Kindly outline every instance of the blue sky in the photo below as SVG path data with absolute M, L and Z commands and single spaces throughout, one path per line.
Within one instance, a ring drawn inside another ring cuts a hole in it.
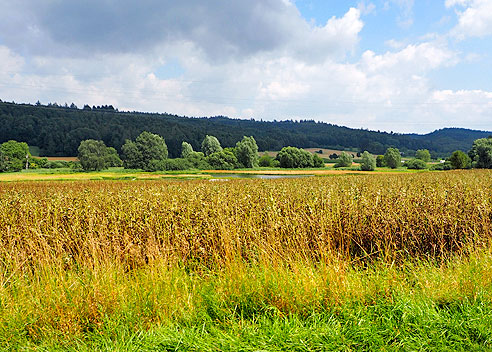
M 206 2 L 199 0 L 118 0 L 69 2 L 22 0 L 16 1 L 0 0 L 0 99 L 6 101 L 75 103 L 79 106 L 111 104 L 123 110 L 162 112 L 191 116 L 227 115 L 234 118 L 281 119 L 312 119 L 351 127 L 378 130 L 425 133 L 444 127 L 462 127 L 492 131 L 492 71 L 490 67 L 492 48 L 492 0 L 361 0 L 357 1 L 313 0 L 210 0 Z

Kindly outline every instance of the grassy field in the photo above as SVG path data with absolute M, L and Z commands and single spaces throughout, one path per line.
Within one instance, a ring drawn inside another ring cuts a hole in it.
M 0 350 L 96 350 L 143 351 L 196 350 L 253 351 L 289 350 L 310 351 L 337 350 L 492 350 L 492 171 L 478 171 L 356 175 L 274 180 L 233 180 L 221 184 L 200 180 L 181 182 L 150 180 L 143 182 L 118 181 L 44 182 L 0 182 Z
M 319 169 L 293 169 L 267 168 L 224 170 L 195 170 L 175 171 L 153 172 L 143 172 L 139 170 L 129 170 L 121 168 L 109 168 L 111 169 L 95 172 L 87 172 L 75 171 L 69 168 L 51 169 L 38 169 L 24 170 L 20 172 L 4 173 L 0 173 L 0 182 L 25 181 L 65 181 L 112 180 L 140 180 L 173 179 L 177 178 L 182 179 L 209 179 L 217 176 L 217 174 L 227 175 L 233 174 L 238 175 L 242 174 L 261 175 L 307 175 L 324 176 L 356 174 L 405 173 L 423 172 L 422 171 L 410 170 L 403 168 L 396 169 L 380 168 L 373 172 L 360 171 L 356 165 L 352 166 L 354 167 L 337 169 L 330 167 Z

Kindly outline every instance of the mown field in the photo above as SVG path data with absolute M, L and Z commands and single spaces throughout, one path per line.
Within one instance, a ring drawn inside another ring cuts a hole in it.
M 311 351 L 336 350 L 492 350 L 492 171 L 477 171 L 356 175 L 268 180 L 232 180 L 228 182 L 148 180 L 144 181 L 17 182 L 0 184 L 0 350 L 128 350 L 255 351 L 288 350 Z

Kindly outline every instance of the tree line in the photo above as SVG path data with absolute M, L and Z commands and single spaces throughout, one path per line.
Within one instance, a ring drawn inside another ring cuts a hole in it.
M 398 148 L 405 156 L 414 155 L 417 149 L 425 148 L 435 155 L 448 155 L 456 149 L 464 150 L 469 147 L 475 139 L 487 137 L 489 133 L 459 129 L 445 129 L 426 135 L 407 135 L 348 128 L 309 120 L 299 121 L 265 121 L 230 119 L 225 117 L 191 118 L 168 114 L 158 114 L 131 112 L 122 112 L 110 105 L 96 106 L 91 107 L 87 105 L 80 109 L 74 104 L 63 106 L 54 103 L 49 106 L 8 103 L 0 101 L 0 143 L 13 139 L 39 147 L 42 155 L 57 156 L 76 156 L 80 142 L 87 139 L 102 140 L 106 145 L 114 147 L 118 153 L 122 153 L 122 148 L 128 139 L 133 140 L 145 130 L 165 137 L 169 156 L 174 159 L 180 156 L 182 141 L 187 141 L 195 150 L 199 150 L 206 135 L 212 135 L 218 137 L 224 147 L 234 147 L 236 142 L 245 135 L 254 137 L 260 151 L 279 150 L 287 146 L 302 148 L 316 147 L 341 150 L 353 148 L 375 154 L 384 154 L 388 147 Z
M 325 161 L 318 155 L 299 148 L 289 146 L 281 149 L 274 158 L 266 153 L 260 158 L 255 138 L 251 136 L 245 136 L 232 147 L 223 148 L 218 138 L 207 134 L 201 143 L 200 151 L 195 151 L 190 143 L 183 141 L 181 145 L 181 152 L 179 158 L 170 158 L 166 142 L 162 136 L 144 131 L 134 140 L 128 140 L 123 144 L 121 158 L 115 148 L 106 146 L 105 141 L 89 139 L 82 141 L 78 148 L 78 162 L 50 162 L 45 158 L 38 158 L 31 156 L 27 143 L 11 140 L 0 144 L 0 172 L 11 171 L 19 171 L 24 168 L 45 168 L 68 167 L 90 171 L 97 171 L 112 167 L 124 167 L 128 169 L 140 169 L 146 171 L 184 170 L 191 169 L 207 169 L 230 170 L 240 168 L 270 167 L 293 168 L 323 168 Z M 458 150 L 454 151 L 447 159 L 430 167 L 434 170 L 443 170 L 477 168 L 485 168 L 492 169 L 492 137 L 476 139 L 468 153 Z M 379 167 L 397 168 L 402 166 L 401 152 L 396 148 L 388 148 L 384 155 L 375 156 L 367 151 L 360 154 L 360 170 L 372 171 Z M 427 169 L 432 156 L 427 149 L 419 149 L 415 154 L 415 158 L 406 161 L 403 166 L 412 169 Z M 343 151 L 336 160 L 335 168 L 351 167 L 353 163 L 353 156 Z
M 183 141 L 181 147 L 181 154 L 179 158 L 169 158 L 168 148 L 165 139 L 159 135 L 144 131 L 134 140 L 127 140 L 122 147 L 122 162 L 114 148 L 108 147 L 101 141 L 89 139 L 81 142 L 78 151 L 78 158 L 84 170 L 101 170 L 121 163 L 126 169 L 141 169 L 145 171 L 181 170 L 194 169 L 207 169 L 230 170 L 239 168 L 274 167 L 294 168 L 323 167 L 324 163 L 320 157 L 301 149 L 293 147 L 285 147 L 278 154 L 276 159 L 266 156 L 259 158 L 257 144 L 253 136 L 245 136 L 232 147 L 223 148 L 216 136 L 206 135 L 201 144 L 200 151 L 195 151 L 190 143 Z

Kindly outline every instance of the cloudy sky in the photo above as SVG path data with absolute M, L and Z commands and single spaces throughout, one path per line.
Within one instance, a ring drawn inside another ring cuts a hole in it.
M 385 131 L 426 133 L 442 127 L 462 127 L 492 131 L 492 0 L 202 0 L 88 0 L 80 1 L 58 0 L 0 0 L 0 100 L 34 103 L 39 99 L 44 104 L 49 102 L 97 105 L 111 104 L 122 110 L 165 112 L 190 116 L 224 115 L 236 118 L 275 119 L 312 119 L 351 127 Z

